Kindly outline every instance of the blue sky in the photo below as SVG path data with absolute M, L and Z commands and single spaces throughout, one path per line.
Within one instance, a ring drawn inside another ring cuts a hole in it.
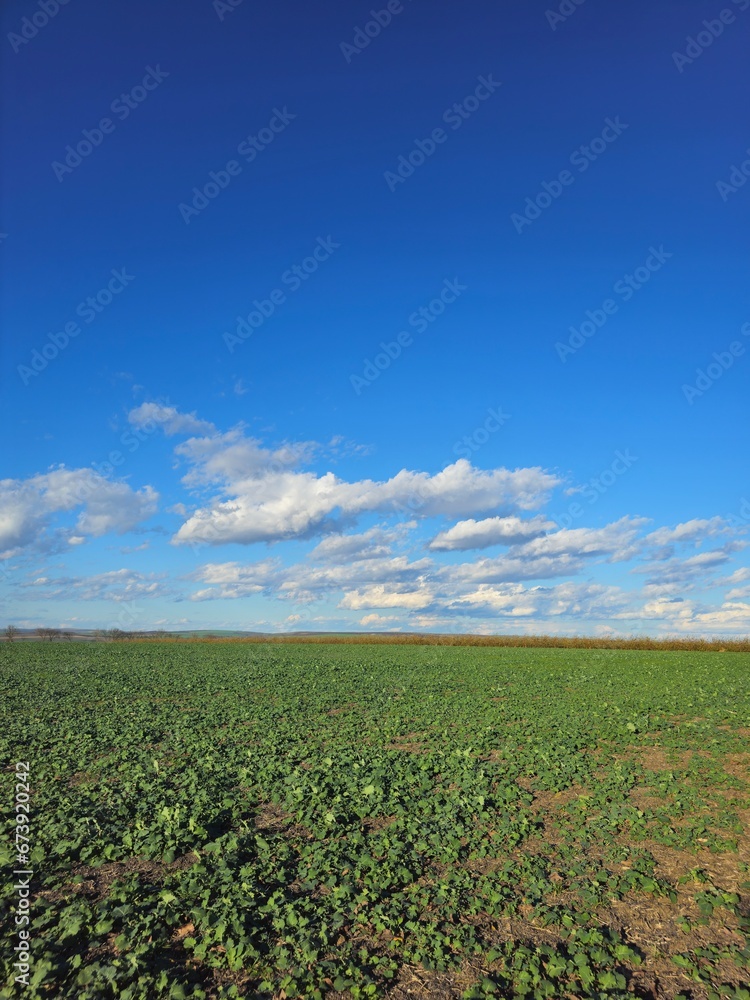
M 747 239 L 750 133 L 736 109 L 746 78 L 750 0 L 558 4 L 527 2 L 345 4 L 164 3 L 103 6 L 89 0 L 4 5 L 2 208 L 2 402 L 6 427 L 1 486 L 2 619 L 24 625 L 279 629 L 314 628 L 613 634 L 747 634 L 750 630 L 748 407 L 750 328 Z

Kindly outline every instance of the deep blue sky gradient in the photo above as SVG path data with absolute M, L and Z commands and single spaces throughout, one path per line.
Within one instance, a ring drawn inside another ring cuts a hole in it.
M 746 58 L 750 12 L 730 0 L 641 0 L 627 5 L 588 0 L 553 31 L 543 1 L 410 2 L 366 49 L 347 62 L 340 49 L 368 19 L 372 4 L 242 3 L 221 20 L 209 1 L 109 4 L 71 0 L 16 54 L 7 38 L 38 5 L 12 0 L 3 7 L 2 244 L 2 400 L 9 429 L 3 475 L 23 479 L 59 463 L 76 469 L 103 460 L 127 428 L 126 413 L 143 400 L 164 399 L 225 429 L 242 420 L 261 439 L 327 441 L 336 434 L 371 447 L 370 455 L 340 459 L 334 470 L 345 477 L 385 479 L 404 468 L 436 472 L 455 459 L 454 444 L 484 422 L 488 408 L 502 407 L 512 418 L 473 458 L 479 468 L 542 466 L 581 484 L 608 467 L 618 449 L 630 449 L 639 461 L 588 513 L 585 524 L 596 528 L 627 514 L 648 516 L 660 525 L 735 512 L 747 494 L 749 352 L 690 406 L 681 391 L 750 321 L 747 228 L 750 184 L 723 202 L 715 185 L 749 155 L 750 127 L 740 108 L 748 83 Z M 328 235 L 341 247 L 232 355 L 221 339 L 236 317 L 280 285 L 280 276 Z M 17 368 L 122 266 L 136 279 L 47 369 L 24 385 Z M 467 291 L 376 381 L 357 396 L 349 379 L 406 325 L 407 317 L 456 277 Z M 554 347 L 610 296 L 616 281 L 643 263 L 655 245 L 674 257 L 564 365 Z M 503 84 L 407 181 L 391 192 L 383 176 L 488 74 Z M 609 116 L 629 125 L 622 135 L 521 235 L 509 219 L 566 167 L 574 150 L 600 134 Z M 120 470 L 134 487 L 153 482 L 168 504 L 184 498 L 170 463 L 174 441 L 155 435 Z M 177 208 L 233 157 L 243 172 L 188 226 Z M 50 165 L 107 115 L 116 129 L 61 183 Z M 737 17 L 699 58 L 679 72 L 672 55 L 726 6 Z M 236 155 L 238 143 L 267 124 L 277 107 L 297 116 L 251 164 Z M 139 83 L 150 65 L 170 74 L 123 122 L 108 111 L 113 100 Z M 165 513 L 155 522 L 171 533 L 180 523 Z M 574 498 L 559 495 L 548 512 L 563 511 Z M 166 556 L 178 566 L 185 556 L 165 544 Z

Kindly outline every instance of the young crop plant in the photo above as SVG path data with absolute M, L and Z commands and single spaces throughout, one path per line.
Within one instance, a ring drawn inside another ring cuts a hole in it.
M 3 645 L 0 741 L 5 829 L 27 830 L 28 853 L 6 838 L 2 846 L 5 871 L 29 870 L 3 883 L 0 1000 L 151 1000 L 237 998 L 519 998 L 526 1000 L 747 1000 L 750 995 L 750 653 L 720 656 L 706 651 L 320 643 L 15 643 Z M 20 826 L 16 794 L 29 807 Z

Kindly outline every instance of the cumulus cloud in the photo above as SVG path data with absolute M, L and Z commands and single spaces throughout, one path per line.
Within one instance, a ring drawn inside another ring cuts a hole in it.
M 100 600 L 119 602 L 129 602 L 134 600 L 173 595 L 174 591 L 165 582 L 166 574 L 145 574 L 125 568 L 86 577 L 62 577 L 56 578 L 40 577 L 21 586 L 32 590 L 36 599 L 51 600 L 72 598 L 85 601 Z
M 406 529 L 414 526 L 414 521 L 400 528 L 387 529 L 377 526 L 358 534 L 350 534 L 332 535 L 325 538 L 309 553 L 309 559 L 330 563 L 346 563 L 355 560 L 383 558 L 390 554 L 392 545 L 401 539 Z
M 284 570 L 279 560 L 271 559 L 246 565 L 235 562 L 205 564 L 192 577 L 210 585 L 193 593 L 190 599 L 197 601 L 239 598 L 274 590 L 283 582 Z
M 698 632 L 721 632 L 729 630 L 742 631 L 746 634 L 750 631 L 750 603 L 737 601 L 726 601 L 719 608 L 702 611 L 696 614 L 692 625 Z
M 358 611 L 371 609 L 396 608 L 412 611 L 425 609 L 433 603 L 434 597 L 434 592 L 428 585 L 424 584 L 413 586 L 392 584 L 374 584 L 355 590 L 348 591 L 339 603 L 338 608 Z
M 467 612 L 475 616 L 481 614 L 499 616 L 521 617 L 539 613 L 541 588 L 526 588 L 519 584 L 493 585 L 481 584 L 475 589 L 471 590 L 451 605 L 452 610 Z
M 0 480 L 0 552 L 6 558 L 29 546 L 54 541 L 47 533 L 52 524 L 54 515 L 81 509 L 74 529 L 59 529 L 54 538 L 66 544 L 78 544 L 86 537 L 99 537 L 107 533 L 124 534 L 148 519 L 156 511 L 158 495 L 149 485 L 135 491 L 125 482 L 108 479 L 92 469 L 68 469 L 61 467 L 25 480 Z
M 524 520 L 516 516 L 486 518 L 478 521 L 473 519 L 460 521 L 451 528 L 440 532 L 429 544 L 429 549 L 435 551 L 461 551 L 486 548 L 498 544 L 510 546 L 535 538 L 556 527 L 555 523 L 542 516 Z
M 734 571 L 727 577 L 717 582 L 722 585 L 730 585 L 742 583 L 750 581 L 750 567 L 741 567 Z
M 464 458 L 434 474 L 403 469 L 387 480 L 362 479 L 350 482 L 328 471 L 319 474 L 301 469 L 315 460 L 355 453 L 364 457 L 369 451 L 335 436 L 327 446 L 308 441 L 267 448 L 258 440 L 247 436 L 243 424 L 223 433 L 194 414 L 181 414 L 175 407 L 146 402 L 129 413 L 133 425 L 156 424 L 168 433 L 192 435 L 175 448 L 175 455 L 189 466 L 182 483 L 192 489 L 216 487 L 215 497 L 192 511 L 174 537 L 174 544 L 246 544 L 308 538 L 344 528 L 367 514 L 401 514 L 412 518 L 465 517 L 476 514 L 510 515 L 539 508 L 561 479 L 540 468 L 479 470 Z
M 304 561 L 289 565 L 272 559 L 254 563 L 210 563 L 195 574 L 195 578 L 208 585 L 192 596 L 194 600 L 246 597 L 257 593 L 302 603 L 338 596 L 340 608 L 351 610 L 399 608 L 409 611 L 440 610 L 465 613 L 481 608 L 487 613 L 507 612 L 515 617 L 539 612 L 551 617 L 621 613 L 620 591 L 589 583 L 584 590 L 572 579 L 587 566 L 629 558 L 640 551 L 638 536 L 646 521 L 641 518 L 623 518 L 601 528 L 561 530 L 524 539 L 524 533 L 543 530 L 544 518 L 525 521 L 512 516 L 459 523 L 461 531 L 454 537 L 446 530 L 448 543 L 464 544 L 465 531 L 470 538 L 479 529 L 519 540 L 500 556 L 442 565 L 429 558 L 415 559 L 394 552 L 394 546 L 407 540 L 415 522 L 393 528 L 377 525 L 361 533 L 330 535 L 316 545 Z M 699 574 L 729 557 L 726 551 L 695 556 L 685 561 L 688 573 Z M 664 579 L 646 584 L 644 593 L 650 601 L 668 600 L 675 585 Z M 549 597 L 550 587 L 522 587 L 522 583 L 566 578 L 568 582 L 556 585 L 554 601 Z M 663 576 L 668 569 L 667 563 L 656 563 Z
M 322 565 L 307 563 L 284 567 L 280 561 L 271 559 L 256 563 L 242 564 L 236 562 L 207 564 L 194 574 L 194 578 L 211 585 L 193 595 L 194 600 L 246 597 L 260 592 L 283 599 L 307 603 L 335 593 L 370 584 L 397 588 L 409 585 L 423 576 L 431 566 L 429 560 L 411 561 L 405 556 L 386 556 Z
M 750 598 L 750 586 L 733 586 L 737 584 L 746 584 L 750 579 L 750 567 L 742 567 L 734 572 L 724 579 L 717 581 L 717 585 L 732 587 L 727 593 L 725 598 L 729 601 Z
M 132 426 L 149 429 L 157 425 L 169 436 L 180 434 L 210 434 L 215 432 L 216 428 L 210 422 L 201 420 L 194 414 L 185 414 L 178 411 L 175 407 L 153 402 L 145 402 L 129 412 L 128 419 Z
M 651 558 L 660 559 L 669 559 L 674 553 L 677 544 L 693 543 L 699 546 L 704 540 L 735 532 L 734 528 L 722 517 L 718 516 L 710 519 L 695 519 L 679 524 L 673 528 L 662 527 L 648 534 L 644 540 L 644 545 L 653 546 L 655 550 Z
M 579 558 L 585 556 L 606 556 L 612 561 L 621 561 L 631 558 L 637 554 L 639 547 L 637 540 L 639 531 L 648 521 L 644 518 L 636 518 L 627 516 L 598 529 L 588 528 L 562 529 L 527 542 L 515 550 L 525 558 L 532 557 L 536 558 L 566 555 Z
M 748 621 L 750 569 L 731 567 L 730 558 L 743 548 L 742 533 L 721 517 L 694 519 L 675 526 L 655 527 L 643 517 L 626 516 L 603 526 L 560 529 L 540 511 L 562 480 L 540 467 L 479 469 L 463 458 L 434 473 L 405 468 L 379 479 L 338 476 L 331 467 L 337 460 L 367 458 L 368 450 L 337 437 L 322 445 L 311 441 L 269 444 L 249 435 L 244 424 L 225 431 L 168 403 L 143 403 L 128 414 L 134 428 L 161 428 L 166 435 L 182 437 L 173 450 L 187 496 L 174 499 L 169 511 L 181 519 L 173 544 L 217 546 L 310 541 L 308 555 L 244 562 L 233 551 L 226 561 L 214 560 L 190 573 L 192 602 L 261 599 L 287 602 L 277 627 L 294 627 L 303 622 L 328 627 L 333 619 L 310 615 L 304 606 L 320 602 L 340 608 L 337 626 L 443 628 L 534 631 L 607 630 L 638 621 L 653 624 L 655 630 L 739 632 Z M 0 481 L 0 554 L 7 557 L 26 548 L 70 552 L 88 538 L 134 530 L 156 510 L 157 495 L 151 487 L 136 489 L 87 469 L 58 468 L 30 479 Z M 157 597 L 179 598 L 160 575 L 119 569 L 85 578 L 65 578 L 39 568 L 29 589 L 41 596 L 117 601 Z M 646 581 L 630 591 L 610 585 L 611 564 L 625 562 Z M 706 585 L 725 588 L 723 605 L 701 604 L 693 595 Z M 141 552 L 143 545 L 126 545 L 121 552 Z M 492 546 L 503 547 L 499 555 L 480 552 Z M 596 572 L 606 572 L 607 583 L 595 580 Z
M 589 528 L 565 529 L 537 536 L 510 546 L 506 553 L 492 558 L 483 558 L 446 567 L 441 570 L 441 578 L 446 586 L 459 587 L 463 585 L 493 584 L 527 580 L 539 580 L 578 575 L 587 563 L 599 557 L 611 562 L 632 558 L 638 551 L 638 530 L 646 523 L 645 519 L 625 517 L 602 528 L 596 529 Z
M 223 484 L 228 487 L 248 485 L 279 474 L 312 460 L 318 447 L 314 442 L 287 444 L 275 449 L 265 449 L 257 439 L 246 437 L 241 426 L 224 433 L 217 433 L 209 437 L 193 437 L 175 447 L 175 453 L 193 466 L 182 479 L 186 486 L 197 486 L 211 484 Z
M 678 585 L 684 589 L 695 581 L 710 577 L 714 572 L 728 562 L 732 554 L 742 548 L 742 543 L 730 542 L 721 548 L 711 550 L 685 558 L 674 558 L 635 568 L 636 573 L 648 574 L 648 584 L 658 586 Z
M 459 516 L 501 508 L 533 509 L 543 503 L 556 478 L 540 469 L 482 471 L 476 469 L 464 458 L 434 475 L 403 470 L 390 479 L 383 481 L 364 480 L 348 482 L 329 472 L 322 475 L 295 471 L 273 472 L 235 482 L 231 499 L 213 501 L 212 505 L 199 509 L 182 525 L 174 539 L 176 544 L 240 544 L 296 538 L 304 539 L 349 522 L 367 513 L 404 514 L 414 518 L 437 516 Z
M 584 565 L 583 560 L 577 555 L 565 553 L 549 556 L 536 556 L 504 555 L 493 558 L 484 558 L 443 568 L 441 573 L 444 583 L 448 586 L 459 586 L 465 584 L 496 583 L 538 579 L 548 579 L 564 576 L 574 576 L 582 570 Z
M 393 631 L 393 623 L 398 622 L 399 618 L 396 616 L 382 616 L 376 613 L 372 613 L 362 617 L 359 622 L 360 626 L 367 629 L 388 627 Z

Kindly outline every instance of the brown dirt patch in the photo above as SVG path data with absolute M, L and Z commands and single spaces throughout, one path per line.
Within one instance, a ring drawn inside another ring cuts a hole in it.
M 181 941 L 185 938 L 193 934 L 195 930 L 195 925 L 191 921 L 183 926 L 176 929 L 172 938 L 173 941 Z
M 734 753 L 724 754 L 722 760 L 724 768 L 727 774 L 743 781 L 750 781 L 750 752 L 745 753 Z
M 83 895 L 94 902 L 107 897 L 113 883 L 135 873 L 146 883 L 160 885 L 169 874 L 189 868 L 198 861 L 198 856 L 191 852 L 168 863 L 137 857 L 131 858 L 123 862 L 110 862 L 100 866 L 78 865 L 73 868 L 71 874 L 81 880 L 67 884 L 62 890 L 43 890 L 38 893 L 38 897 L 51 901 L 63 900 L 71 892 Z
M 405 964 L 398 970 L 393 985 L 386 988 L 382 995 L 387 1000 L 454 1000 L 460 996 L 483 975 L 479 958 L 465 963 L 459 969 L 442 972 L 426 970 L 417 964 Z M 348 1000 L 349 994 L 327 993 L 328 1000 Z
M 295 822 L 294 817 L 279 806 L 272 803 L 262 803 L 257 806 L 258 810 L 255 817 L 255 827 L 263 833 L 278 834 L 282 833 L 286 836 L 309 838 L 313 836 L 306 828 Z
M 428 753 L 429 749 L 424 743 L 410 740 L 407 736 L 403 741 L 400 740 L 386 745 L 384 749 L 413 753 Z
M 385 828 L 392 824 L 396 819 L 396 815 L 389 815 L 391 816 L 366 817 L 361 821 L 363 826 L 368 833 L 376 832 Z
M 662 897 L 645 897 L 641 894 L 629 896 L 622 900 L 612 900 L 605 914 L 600 914 L 608 926 L 618 931 L 625 941 L 636 946 L 643 953 L 643 964 L 633 969 L 631 982 L 648 996 L 667 999 L 684 990 L 697 989 L 690 975 L 672 962 L 671 955 L 711 946 L 741 945 L 744 939 L 728 921 L 736 925 L 736 918 L 723 909 L 720 916 L 715 914 L 707 925 L 695 926 L 700 914 L 692 897 L 699 886 L 692 885 L 678 892 L 678 900 L 676 904 Z M 718 981 L 742 985 L 743 977 L 735 963 L 721 960 L 714 967 Z M 677 921 L 684 916 L 691 922 L 691 928 L 686 933 Z M 704 992 L 690 995 L 705 996 Z

